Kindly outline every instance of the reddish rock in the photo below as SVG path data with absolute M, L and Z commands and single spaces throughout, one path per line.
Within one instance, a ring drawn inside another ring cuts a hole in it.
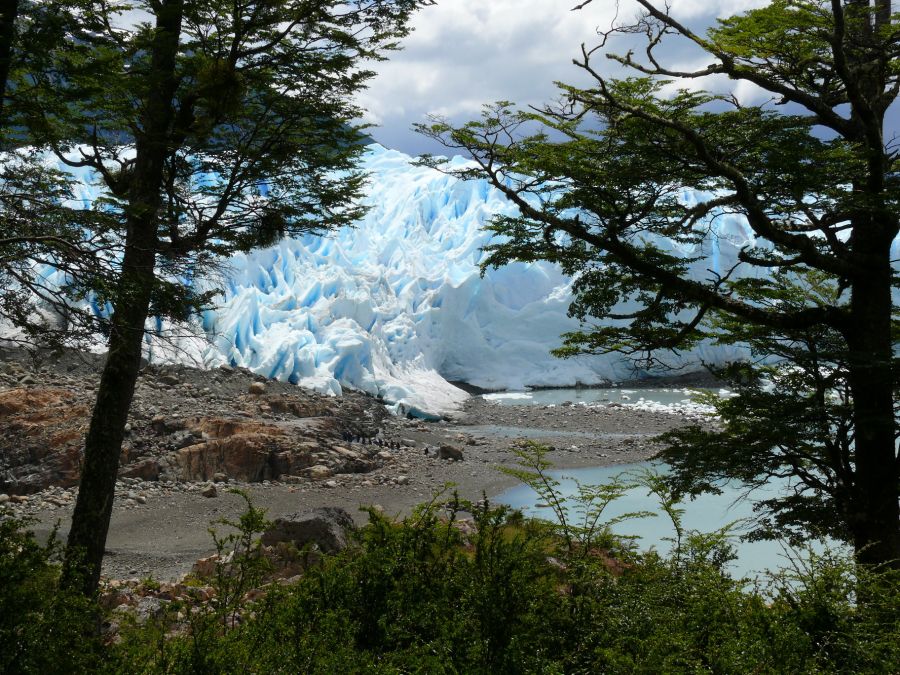
M 184 448 L 177 452 L 183 480 L 211 480 L 216 473 L 223 473 L 234 479 L 251 482 L 256 482 L 274 478 L 270 462 L 271 437 L 259 434 L 245 434 L 223 439 L 215 439 Z
M 120 477 L 137 478 L 147 481 L 156 481 L 159 479 L 160 469 L 159 461 L 153 458 L 143 459 L 122 468 L 119 473 Z
M 28 494 L 42 490 L 52 485 L 67 487 L 77 484 L 79 478 L 83 439 L 89 415 L 87 406 L 78 404 L 73 393 L 61 388 L 44 387 L 40 388 L 17 388 L 0 392 L 0 417 L 3 421 L 3 436 L 0 440 L 0 491 L 12 494 Z

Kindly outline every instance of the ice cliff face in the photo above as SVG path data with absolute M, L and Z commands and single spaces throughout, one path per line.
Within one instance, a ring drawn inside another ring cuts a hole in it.
M 527 385 L 593 384 L 632 376 L 629 362 L 614 356 L 556 359 L 548 352 L 561 343 L 560 334 L 579 328 L 566 314 L 571 298 L 571 280 L 549 263 L 515 264 L 480 275 L 481 249 L 490 239 L 483 226 L 496 214 L 514 212 L 506 200 L 484 181 L 463 182 L 428 168 L 413 166 L 411 157 L 373 144 L 364 157 L 363 168 L 369 172 L 368 213 L 357 225 L 326 236 L 284 240 L 276 246 L 231 258 L 217 287 L 223 292 L 198 325 L 172 327 L 149 321 L 145 354 L 154 361 L 178 360 L 213 367 L 224 364 L 243 366 L 261 374 L 336 394 L 347 386 L 381 397 L 399 411 L 438 413 L 453 408 L 467 396 L 448 382 L 458 380 L 489 389 L 520 389 Z M 752 235 L 742 218 L 721 218 L 712 225 L 717 234 L 691 272 L 701 279 L 730 268 L 741 246 L 753 243 Z M 716 362 L 741 355 L 732 349 L 704 347 L 680 359 L 698 367 L 700 360 Z M 87 205 L 97 198 L 96 181 L 84 170 L 77 172 L 79 203 Z M 43 269 L 48 284 L 64 284 L 56 269 Z M 93 304 L 93 311 L 104 314 L 109 308 Z M 690 258 L 698 253 L 690 248 L 681 252 Z M 693 201 L 697 196 L 685 192 L 683 199 Z
M 284 240 L 275 247 L 232 258 L 218 307 L 203 317 L 203 328 L 213 343 L 201 356 L 208 367 L 230 362 L 268 376 L 339 394 L 345 385 L 379 396 L 403 409 L 434 412 L 451 408 L 466 396 L 447 380 L 460 380 L 486 388 L 520 388 L 526 385 L 567 385 L 620 379 L 631 374 L 628 363 L 616 357 L 553 358 L 548 352 L 560 343 L 560 333 L 577 328 L 577 322 L 565 316 L 570 300 L 570 280 L 549 264 L 515 264 L 479 275 L 480 250 L 490 239 L 482 226 L 495 214 L 513 211 L 501 194 L 482 181 L 463 182 L 427 168 L 412 166 L 410 156 L 372 145 L 363 162 L 371 177 L 367 200 L 371 210 L 356 226 L 327 236 Z M 708 276 L 707 269 L 722 268 L 751 237 L 741 220 L 718 222 L 719 238 L 695 273 Z M 719 360 L 730 355 L 705 349 L 686 358 Z

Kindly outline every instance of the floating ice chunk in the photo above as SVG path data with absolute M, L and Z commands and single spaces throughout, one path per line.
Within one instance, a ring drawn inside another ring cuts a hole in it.
M 497 392 L 499 393 L 482 394 L 482 399 L 489 401 L 512 400 L 530 400 L 533 398 L 532 394 L 525 392 Z

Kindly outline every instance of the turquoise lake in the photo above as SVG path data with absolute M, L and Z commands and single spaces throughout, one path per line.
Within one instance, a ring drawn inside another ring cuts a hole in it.
M 721 495 L 704 495 L 680 505 L 685 511 L 682 517 L 684 529 L 710 533 L 732 524 L 732 542 L 739 557 L 728 566 L 733 576 L 755 578 L 771 570 L 790 566 L 790 558 L 802 559 L 806 553 L 788 547 L 785 543 L 774 541 L 744 542 L 739 537 L 748 531 L 748 520 L 754 516 L 753 505 L 755 501 L 774 496 L 791 487 L 785 480 L 771 483 L 747 495 L 738 483 L 725 485 Z M 592 404 L 617 403 L 633 405 L 640 401 L 667 406 L 677 406 L 689 403 L 692 390 L 682 389 L 576 389 L 572 388 L 496 393 L 484 397 L 503 405 L 559 405 L 566 402 Z M 608 507 L 602 520 L 608 520 L 629 512 L 648 511 L 659 513 L 656 517 L 628 520 L 613 527 L 617 534 L 638 536 L 638 546 L 645 550 L 653 547 L 662 552 L 670 552 L 675 532 L 671 522 L 660 510 L 658 499 L 645 488 L 634 488 Z M 561 494 L 568 497 L 576 492 L 576 482 L 592 485 L 610 482 L 616 475 L 645 468 L 664 471 L 665 465 L 647 463 L 628 466 L 623 465 L 552 471 L 551 475 L 559 481 Z M 539 506 L 537 493 L 521 484 L 502 493 L 493 500 L 522 510 L 528 515 L 550 519 L 554 517 L 550 508 Z M 534 429 L 510 429 L 505 431 L 510 435 L 535 433 Z M 820 552 L 826 548 L 824 543 L 812 543 L 812 550 Z M 828 547 L 841 548 L 834 542 L 828 542 Z M 719 395 L 729 395 L 727 391 L 721 390 Z M 569 502 L 571 512 L 576 505 Z
M 755 578 L 770 570 L 790 566 L 790 557 L 804 558 L 805 552 L 791 549 L 784 543 L 772 541 L 742 542 L 739 536 L 748 531 L 747 519 L 753 516 L 753 501 L 776 495 L 787 488 L 786 482 L 768 485 L 751 493 L 750 497 L 742 500 L 743 492 L 735 485 L 725 486 L 721 495 L 703 495 L 692 501 L 686 501 L 680 505 L 685 511 L 681 519 L 685 530 L 712 532 L 733 523 L 731 542 L 736 546 L 738 558 L 729 565 L 728 570 L 733 576 Z M 675 531 L 670 520 L 660 509 L 658 498 L 648 492 L 647 488 L 634 488 L 605 509 L 601 522 L 630 512 L 651 511 L 660 514 L 655 517 L 627 520 L 611 528 L 618 534 L 639 536 L 638 545 L 643 551 L 653 547 L 662 553 L 672 549 Z M 621 473 L 647 468 L 659 470 L 665 467 L 648 463 L 629 466 L 598 467 L 554 471 L 550 474 L 560 482 L 560 493 L 567 497 L 577 493 L 576 481 L 590 485 L 608 483 Z M 538 506 L 538 494 L 523 484 L 507 490 L 494 498 L 495 502 L 509 505 L 531 516 L 549 519 L 554 518 L 551 508 Z M 825 549 L 824 543 L 812 543 L 812 549 L 818 553 Z M 570 514 L 579 522 L 574 503 L 569 500 Z M 832 548 L 839 546 L 831 541 Z

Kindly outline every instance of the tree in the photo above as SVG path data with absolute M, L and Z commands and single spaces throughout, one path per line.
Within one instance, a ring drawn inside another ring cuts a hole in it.
M 104 258 L 116 272 L 92 291 L 113 309 L 108 322 L 108 350 L 86 439 L 82 474 L 68 542 L 65 579 L 88 594 L 96 590 L 110 520 L 120 448 L 141 359 L 146 320 L 150 315 L 181 319 L 210 300 L 191 282 L 213 268 L 221 256 L 272 242 L 283 235 L 321 231 L 351 222 L 362 212 L 354 202 L 365 179 L 354 167 L 365 136 L 353 122 L 360 114 L 351 99 L 371 75 L 362 65 L 382 56 L 406 30 L 408 17 L 427 0 L 241 0 L 141 0 L 134 2 L 84 0 L 76 3 L 43 3 L 56 18 L 41 24 L 51 31 L 62 25 L 63 43 L 46 53 L 23 52 L 9 87 L 18 103 L 16 122 L 28 131 L 30 144 L 48 151 L 71 170 L 90 172 L 101 191 L 96 203 L 104 218 L 90 234 L 104 242 Z
M 24 332 L 23 343 L 30 347 L 51 347 L 63 344 L 78 344 L 101 329 L 95 317 L 71 304 L 71 299 L 88 288 L 102 286 L 101 280 L 110 270 L 98 253 L 103 252 L 103 243 L 93 238 L 106 215 L 100 211 L 84 208 L 72 208 L 74 176 L 47 165 L 36 148 L 28 147 L 29 139 L 18 112 L 23 102 L 15 88 L 7 86 L 16 76 L 24 56 L 30 53 L 32 62 L 56 48 L 65 38 L 65 26 L 51 6 L 32 0 L 5 0 L 0 7 L 0 165 L 0 316 Z M 52 268 L 67 279 L 65 284 L 48 283 L 41 272 Z M 47 322 L 48 314 L 54 314 L 63 321 Z M 5 337 L 3 342 L 16 341 L 11 337 Z
M 521 216 L 494 220 L 493 229 L 502 238 L 490 247 L 489 266 L 516 260 L 553 260 L 575 277 L 572 314 L 585 322 L 583 330 L 567 335 L 559 353 L 622 352 L 652 363 L 658 350 L 683 348 L 703 339 L 744 343 L 765 360 L 731 367 L 741 397 L 720 406 L 725 418 L 721 431 L 692 430 L 671 437 L 672 483 L 684 491 L 714 489 L 718 481 L 732 476 L 753 484 L 781 474 L 795 481 L 794 495 L 761 505 L 772 524 L 834 534 L 852 542 L 862 564 L 900 566 L 897 445 L 894 272 L 890 253 L 900 225 L 900 183 L 897 144 L 887 138 L 885 121 L 900 87 L 900 25 L 887 0 L 773 0 L 767 6 L 721 21 L 701 35 L 650 0 L 637 0 L 643 11 L 634 22 L 601 34 L 598 46 L 583 49 L 575 64 L 591 78 L 589 87 L 562 86 L 562 103 L 539 110 L 519 111 L 507 102 L 488 108 L 482 119 L 455 129 L 441 119 L 422 129 L 449 147 L 469 152 L 475 164 L 458 175 L 486 178 L 520 208 Z M 717 222 L 738 215 L 752 234 L 728 268 L 707 271 L 709 251 L 729 245 Z M 594 64 L 612 38 L 623 35 L 645 39 L 645 53 L 606 54 L 634 75 L 623 79 L 608 78 Z M 694 71 L 669 68 L 659 49 L 673 39 L 709 58 L 710 65 Z M 701 90 L 717 77 L 741 81 L 770 99 L 752 106 L 729 94 Z M 686 187 L 704 196 L 697 203 L 681 198 Z M 607 317 L 608 326 L 589 326 L 596 317 Z M 627 301 L 637 311 L 615 313 Z
M 2 121 L 5 94 L 11 62 L 15 32 L 15 26 L 19 10 L 19 0 L 1 0 L 0 5 L 0 121 Z

